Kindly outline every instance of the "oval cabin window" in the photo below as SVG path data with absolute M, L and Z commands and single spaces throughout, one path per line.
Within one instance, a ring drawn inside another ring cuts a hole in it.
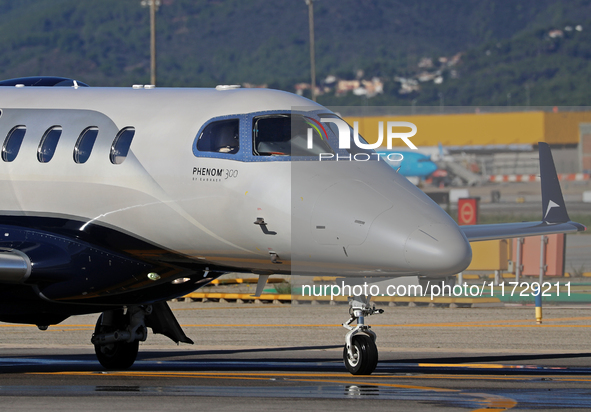
M 92 151 L 95 142 L 98 135 L 98 127 L 89 127 L 82 132 L 76 143 L 74 150 L 74 161 L 79 164 L 84 163 L 87 161 Z
M 62 128 L 59 126 L 54 126 L 47 130 L 42 138 L 39 146 L 37 156 L 40 163 L 46 163 L 50 161 L 53 157 L 55 153 L 56 148 L 62 133 Z
M 111 163 L 116 164 L 120 164 L 124 161 L 128 154 L 135 132 L 135 128 L 131 127 L 128 127 L 123 129 L 119 132 L 115 138 L 111 147 L 110 158 Z
M 12 162 L 17 156 L 21 146 L 24 137 L 26 132 L 26 126 L 16 126 L 9 132 L 3 144 L 1 157 L 3 161 L 8 162 Z

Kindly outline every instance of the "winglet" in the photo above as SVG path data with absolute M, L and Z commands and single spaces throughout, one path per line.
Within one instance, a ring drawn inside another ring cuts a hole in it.
M 543 142 L 538 142 L 539 152 L 540 172 L 541 180 L 542 202 L 542 220 L 546 223 L 552 224 L 569 222 L 570 220 L 566 208 L 555 167 L 551 151 L 549 145 Z

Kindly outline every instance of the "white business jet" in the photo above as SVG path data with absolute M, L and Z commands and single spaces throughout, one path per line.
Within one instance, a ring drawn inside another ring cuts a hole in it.
M 280 91 L 223 86 L 212 89 L 171 89 L 137 86 L 126 88 L 92 88 L 74 80 L 47 76 L 0 81 L 0 313 L 0 321 L 34 324 L 43 330 L 75 314 L 101 313 L 92 339 L 99 362 L 108 369 L 130 368 L 136 359 L 139 342 L 146 340 L 148 328 L 177 342 L 190 343 L 165 301 L 188 293 L 229 272 L 259 274 L 258 294 L 271 274 L 318 275 L 381 280 L 409 275 L 440 280 L 465 269 L 472 259 L 469 241 L 585 230 L 568 218 L 548 146 L 540 143 L 544 219 L 538 222 L 459 227 L 440 207 L 368 149 L 359 149 L 354 138 L 349 148 L 343 147 L 338 128 L 340 119 L 328 109 L 296 95 Z M 371 374 L 379 360 L 374 335 L 363 319 L 378 312 L 365 296 L 352 297 L 343 359 L 348 370 L 355 374 Z

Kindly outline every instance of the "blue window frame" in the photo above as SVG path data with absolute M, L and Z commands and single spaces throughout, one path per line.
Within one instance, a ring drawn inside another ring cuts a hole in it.
M 213 152 L 231 154 L 235 154 L 240 150 L 239 137 L 239 119 L 229 119 L 225 120 L 215 121 L 208 124 L 199 135 L 197 142 L 197 150 L 204 152 Z
M 331 129 L 322 124 L 319 117 L 324 111 L 305 111 L 273 110 L 221 116 L 210 119 L 202 125 L 193 142 L 192 149 L 194 155 L 199 158 L 215 158 L 246 162 L 265 162 L 318 160 L 318 152 L 335 153 L 335 147 L 338 147 L 338 137 L 334 135 Z M 199 142 L 208 126 L 221 121 L 231 121 L 238 125 L 240 148 L 233 154 L 215 151 L 209 151 L 205 142 Z M 292 119 L 295 126 L 295 131 L 299 130 L 303 133 L 297 133 L 298 138 L 296 142 L 290 139 L 289 150 L 282 150 L 270 146 L 285 146 L 283 139 L 286 135 L 285 130 L 294 133 Z M 307 130 L 310 126 L 313 130 L 314 149 L 311 151 L 307 149 Z M 342 153 L 348 153 L 344 149 Z M 322 129 L 322 133 L 317 132 Z

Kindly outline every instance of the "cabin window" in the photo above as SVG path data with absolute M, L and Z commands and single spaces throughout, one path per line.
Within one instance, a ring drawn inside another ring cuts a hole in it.
M 97 137 L 98 133 L 98 127 L 89 127 L 84 130 L 80 135 L 76 143 L 74 150 L 73 156 L 76 163 L 85 163 L 88 159 L 90 155 Z
M 119 132 L 115 138 L 111 147 L 110 155 L 110 159 L 111 163 L 116 164 L 120 164 L 124 161 L 128 154 L 135 132 L 135 128 L 132 127 L 128 127 L 123 129 Z
M 228 120 L 216 121 L 209 124 L 204 128 L 197 142 L 197 149 L 200 151 L 233 154 L 237 153 L 239 149 L 239 119 L 230 119 Z
M 47 130 L 43 136 L 40 143 L 37 151 L 37 155 L 39 162 L 43 163 L 47 163 L 51 160 L 55 153 L 56 148 L 62 133 L 62 128 L 59 126 L 54 126 Z
M 316 156 L 321 153 L 334 153 L 329 145 L 324 127 L 312 119 L 303 116 L 295 115 L 283 114 L 281 115 L 272 115 L 256 117 L 253 120 L 253 154 L 261 156 Z M 308 142 L 308 129 L 312 130 L 312 143 L 310 148 Z
M 16 126 L 9 132 L 3 144 L 2 151 L 2 160 L 6 162 L 11 162 L 15 159 L 18 154 L 24 137 L 26 132 L 26 126 Z

